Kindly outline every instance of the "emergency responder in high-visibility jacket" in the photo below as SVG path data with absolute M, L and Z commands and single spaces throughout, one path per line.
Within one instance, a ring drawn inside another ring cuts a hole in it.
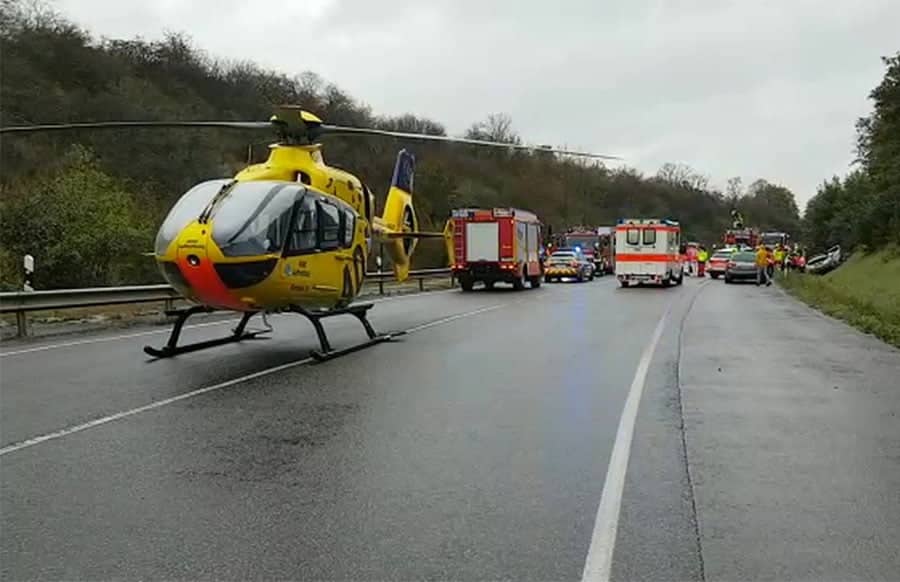
M 705 272 L 706 264 L 709 259 L 709 253 L 702 244 L 699 248 L 697 257 L 698 263 L 698 273 L 699 277 L 705 277 Z
M 785 250 L 781 244 L 778 244 L 775 249 L 774 254 L 774 259 L 776 268 L 784 270 L 785 260 L 786 255 Z
M 768 286 L 771 282 L 768 277 L 767 271 L 768 265 L 768 253 L 766 249 L 763 245 L 759 245 L 757 248 L 755 260 L 757 271 L 757 286 L 758 286 L 764 283 Z

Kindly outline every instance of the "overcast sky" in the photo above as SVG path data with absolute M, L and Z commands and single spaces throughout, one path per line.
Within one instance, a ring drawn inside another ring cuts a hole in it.
M 212 56 L 249 60 L 291 75 L 311 70 L 384 114 L 414 113 L 443 123 L 451 134 L 460 134 L 472 123 L 496 112 L 508 113 L 525 142 L 573 146 L 625 156 L 628 164 L 650 174 L 667 161 L 689 164 L 722 188 L 730 176 L 742 176 L 746 184 L 759 177 L 787 186 L 796 193 L 801 209 L 823 178 L 846 172 L 853 157 L 854 121 L 871 110 L 868 94 L 885 72 L 879 57 L 900 51 L 900 3 L 896 0 L 815 1 L 801 0 L 614 0 L 533 1 L 529 0 L 268 0 L 260 3 L 247 0 L 57 0 L 53 4 L 69 18 L 100 36 L 158 38 L 166 31 L 185 32 Z

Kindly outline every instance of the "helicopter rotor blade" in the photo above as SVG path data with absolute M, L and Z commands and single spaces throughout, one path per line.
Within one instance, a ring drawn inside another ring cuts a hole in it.
M 110 122 L 87 122 L 0 127 L 0 134 L 9 133 L 28 133 L 49 132 L 84 129 L 116 129 L 139 128 L 219 128 L 249 130 L 272 130 L 275 125 L 271 122 L 210 121 L 114 121 Z
M 323 124 L 317 128 L 317 136 L 338 135 L 368 135 L 400 138 L 427 141 L 464 144 L 502 148 L 535 152 L 544 152 L 598 159 L 621 160 L 622 158 L 616 156 L 587 152 L 550 147 L 508 143 L 428 134 L 401 132 L 385 130 Z
M 271 121 L 119 121 L 85 122 L 0 127 L 0 134 L 22 134 L 90 129 L 137 129 L 152 128 L 161 129 L 184 128 L 219 128 L 243 130 L 272 130 L 286 138 L 293 137 L 307 143 L 322 137 L 333 135 L 350 135 L 377 136 L 436 142 L 464 144 L 533 152 L 542 152 L 605 160 L 622 160 L 616 156 L 544 146 L 518 144 L 427 134 L 404 132 L 367 128 L 323 124 L 303 120 L 299 127 L 294 127 L 283 120 L 273 118 Z

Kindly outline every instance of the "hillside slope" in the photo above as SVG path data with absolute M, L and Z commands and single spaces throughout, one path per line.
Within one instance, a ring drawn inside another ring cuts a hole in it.
M 780 279 L 780 283 L 791 293 L 827 314 L 840 318 L 866 332 L 871 333 L 891 344 L 900 347 L 900 248 L 891 246 L 869 254 L 859 252 L 850 257 L 841 267 L 823 276 L 790 274 Z

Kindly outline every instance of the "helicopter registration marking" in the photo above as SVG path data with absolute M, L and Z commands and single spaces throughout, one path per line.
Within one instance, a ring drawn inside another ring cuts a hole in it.
M 288 262 L 284 268 L 284 277 L 310 277 L 310 271 L 304 269 L 300 270 L 295 270 Z M 303 262 L 304 263 L 298 263 L 297 268 L 305 267 L 307 263 Z

